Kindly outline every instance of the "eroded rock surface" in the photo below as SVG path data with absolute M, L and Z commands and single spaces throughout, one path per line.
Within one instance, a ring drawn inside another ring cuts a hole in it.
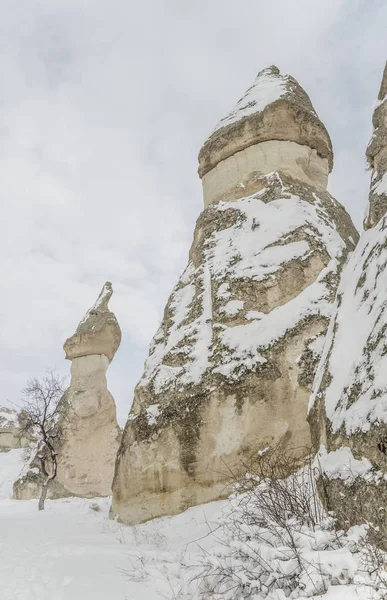
M 387 189 L 383 188 L 387 167 L 385 161 L 387 141 L 383 132 L 386 123 L 380 120 L 384 110 L 382 98 L 387 92 L 387 72 L 385 69 L 379 101 L 373 119 L 375 131 L 366 154 L 373 170 L 371 181 L 368 216 L 365 225 L 367 229 L 361 236 L 357 247 L 343 271 L 336 302 L 336 307 L 329 329 L 311 400 L 309 420 L 311 424 L 313 441 L 319 453 L 319 458 L 324 474 L 320 481 L 321 496 L 329 509 L 335 511 L 344 525 L 370 521 L 382 528 L 386 535 L 387 477 L 387 260 Z
M 373 134 L 366 152 L 368 163 L 372 171 L 371 183 L 368 209 L 364 224 L 365 230 L 374 227 L 387 212 L 387 62 L 386 64 L 379 93 L 376 107 L 373 114 Z
M 118 455 L 113 488 L 112 514 L 125 523 L 134 524 L 157 516 L 178 513 L 189 506 L 226 496 L 231 471 L 240 473 L 253 450 L 279 444 L 300 447 L 310 444 L 309 428 L 306 420 L 307 402 L 330 316 L 342 263 L 357 242 L 357 233 L 345 209 L 325 190 L 324 182 L 333 159 L 329 136 L 317 116 L 307 95 L 293 78 L 283 76 L 273 67 L 260 73 L 247 95 L 220 124 L 201 150 L 199 158 L 206 207 L 197 221 L 188 264 L 166 306 L 163 321 L 153 340 L 143 375 L 135 391 L 135 396 Z M 211 173 L 219 169 L 218 191 L 208 192 Z M 226 161 L 234 161 L 234 168 L 219 170 Z M 313 157 L 308 175 L 304 169 L 309 157 Z M 264 145 L 272 151 L 256 151 L 256 145 Z M 272 169 L 276 160 L 280 169 Z
M 204 206 L 219 200 L 230 200 L 248 195 L 256 188 L 256 180 L 274 171 L 279 171 L 323 189 L 327 187 L 328 175 L 333 165 L 333 152 L 330 138 L 327 131 L 317 115 L 307 94 L 293 77 L 282 74 L 273 66 L 260 72 L 252 85 L 227 116 L 219 122 L 199 153 L 199 173 L 203 184 Z
M 110 282 L 106 283 L 93 307 L 87 312 L 73 336 L 66 340 L 64 347 L 66 357 L 72 361 L 70 386 L 61 401 L 66 407 L 64 421 L 65 434 L 63 443 L 58 454 L 58 475 L 49 489 L 49 497 L 72 496 L 70 495 L 89 497 L 110 495 L 116 456 L 122 434 L 117 424 L 115 402 L 107 388 L 106 371 L 121 341 L 121 331 L 115 316 L 108 308 L 108 303 L 113 292 Z M 31 463 L 30 467 L 14 485 L 14 496 L 20 500 L 40 495 L 41 478 L 37 464 Z

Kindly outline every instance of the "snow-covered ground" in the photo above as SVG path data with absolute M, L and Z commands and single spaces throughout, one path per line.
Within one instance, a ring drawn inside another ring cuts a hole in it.
M 178 579 L 179 557 L 188 552 L 194 554 L 199 551 L 193 541 L 207 535 L 209 523 L 215 521 L 224 503 L 215 503 L 189 510 L 176 517 L 159 519 L 137 527 L 124 527 L 108 519 L 110 499 L 85 500 L 79 499 L 48 500 L 44 511 L 38 513 L 36 500 L 26 501 L 11 501 L 12 483 L 20 471 L 22 450 L 14 450 L 0 454 L 0 600 L 156 600 L 173 598 Z M 164 560 L 177 577 L 163 574 L 158 565 Z M 146 556 L 148 575 L 143 579 L 140 567 L 142 556 Z M 201 546 L 206 545 L 206 538 L 200 541 Z M 99 512 L 92 509 L 98 504 Z M 150 566 L 154 559 L 155 569 Z
M 200 599 L 227 600 L 231 598 L 258 600 L 299 600 L 306 597 L 324 600 L 379 600 L 384 596 L 369 585 L 370 581 L 360 566 L 358 551 L 351 549 L 361 536 L 362 527 L 353 528 L 338 546 L 335 533 L 320 527 L 295 529 L 294 538 L 298 559 L 286 541 L 288 534 L 279 528 L 272 530 L 265 525 L 246 527 L 244 519 L 237 521 L 236 516 L 246 514 L 238 496 L 236 508 L 231 506 L 235 520 L 230 522 L 228 502 L 216 502 L 192 508 L 180 515 L 158 519 L 136 527 L 125 527 L 108 518 L 110 499 L 65 499 L 46 502 L 46 510 L 38 513 L 36 501 L 15 501 L 10 498 L 12 483 L 20 471 L 23 451 L 14 450 L 0 454 L 0 600 L 191 600 L 197 597 L 197 580 L 192 586 L 192 577 L 203 571 L 203 565 L 210 565 L 213 574 L 220 567 L 233 565 L 237 586 L 244 579 L 247 585 L 238 597 L 233 593 L 201 594 Z M 274 587 L 268 592 L 268 572 Z M 299 572 L 299 560 L 307 566 Z M 327 593 L 320 596 L 322 587 Z

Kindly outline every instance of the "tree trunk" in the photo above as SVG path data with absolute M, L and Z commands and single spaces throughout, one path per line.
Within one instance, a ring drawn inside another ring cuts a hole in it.
M 44 510 L 44 504 L 46 499 L 48 488 L 48 487 L 50 480 L 48 480 L 43 484 L 42 488 L 41 495 L 39 499 L 38 508 L 39 512 L 41 510 Z

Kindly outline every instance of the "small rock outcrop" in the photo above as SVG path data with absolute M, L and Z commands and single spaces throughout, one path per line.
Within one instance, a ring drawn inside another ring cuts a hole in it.
M 272 67 L 260 72 L 253 85 L 230 113 L 219 123 L 199 153 L 199 173 L 202 179 L 205 209 L 198 218 L 188 264 L 166 305 L 163 321 L 153 340 L 143 375 L 135 391 L 134 400 L 117 457 L 111 514 L 127 524 L 135 524 L 157 516 L 178 513 L 190 506 L 224 497 L 231 472 L 240 473 L 254 450 L 276 445 L 301 447 L 311 443 L 306 416 L 309 395 L 329 319 L 343 261 L 356 244 L 358 235 L 347 212 L 326 190 L 327 177 L 334 161 L 330 139 L 305 92 L 293 78 Z
M 121 436 L 121 432 L 117 423 L 115 402 L 107 387 L 106 372 L 120 344 L 121 338 L 121 331 L 115 315 L 109 310 L 108 304 L 113 292 L 111 283 L 107 282 L 103 288 L 96 302 L 79 324 L 73 336 L 66 340 L 64 347 L 66 358 L 72 361 L 70 386 L 61 401 L 66 404 L 64 423 L 64 439 L 58 454 L 58 475 L 50 486 L 48 495 L 52 497 L 71 496 L 92 497 L 110 495 L 116 456 Z M 40 494 L 41 481 L 38 467 L 32 462 L 30 467 L 14 485 L 14 497 L 21 499 L 36 497 Z
M 326 342 L 311 398 L 309 416 L 314 444 L 319 453 L 318 460 L 321 466 L 320 488 L 321 496 L 328 509 L 336 512 L 343 525 L 372 521 L 387 535 L 386 518 L 387 494 L 387 254 L 387 139 L 386 135 L 387 115 L 384 102 L 387 97 L 387 68 L 386 64 L 378 103 L 373 117 L 374 131 L 366 156 L 372 169 L 369 204 L 365 225 L 366 229 L 343 272 L 337 296 L 335 313 L 330 323 Z
M 0 451 L 5 451 L 11 449 L 21 448 L 28 445 L 28 441 L 25 437 L 21 435 L 21 426 L 19 412 L 9 408 L 0 406 Z

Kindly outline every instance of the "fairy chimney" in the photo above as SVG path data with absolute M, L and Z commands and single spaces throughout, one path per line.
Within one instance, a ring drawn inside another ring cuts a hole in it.
M 177 513 L 193 505 L 227 496 L 230 472 L 240 474 L 253 451 L 280 444 L 283 448 L 307 446 L 311 441 L 306 416 L 308 399 L 332 308 L 341 267 L 349 251 L 354 248 L 358 235 L 346 211 L 325 189 L 334 159 L 329 135 L 317 115 L 308 96 L 294 78 L 273 67 L 261 71 L 250 88 L 204 143 L 199 155 L 199 174 L 203 182 L 204 209 L 197 221 L 188 264 L 167 302 L 162 323 L 153 339 L 143 374 L 137 387 L 116 462 L 111 515 L 130 525 L 155 517 Z
M 79 324 L 75 332 L 64 344 L 65 357 L 72 361 L 70 385 L 61 401 L 65 407 L 63 414 L 64 440 L 58 452 L 58 475 L 49 487 L 48 497 L 78 496 L 85 497 L 110 496 L 116 456 L 122 434 L 117 423 L 115 402 L 107 387 L 106 372 L 120 344 L 121 338 L 121 331 L 115 315 L 109 310 L 108 304 L 113 292 L 111 282 L 106 282 L 97 300 Z M 26 499 L 39 496 L 41 487 L 41 476 L 37 467 L 32 460 L 31 466 L 14 485 L 14 497 L 18 499 Z

